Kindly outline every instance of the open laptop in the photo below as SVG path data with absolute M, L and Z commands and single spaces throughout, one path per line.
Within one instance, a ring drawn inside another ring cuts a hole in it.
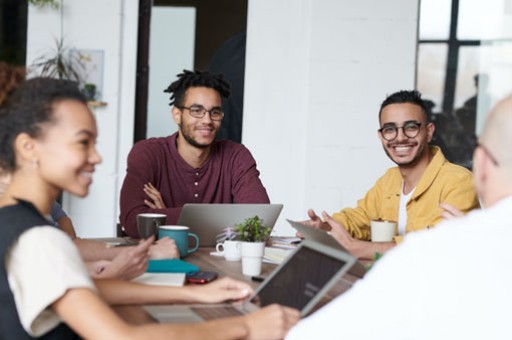
M 227 226 L 233 227 L 256 215 L 263 220 L 263 223 L 273 228 L 280 213 L 283 207 L 283 204 L 185 204 L 182 209 L 180 216 L 178 220 L 178 225 L 188 226 L 192 232 L 199 236 L 199 245 L 204 246 L 211 247 L 216 245 L 218 235 L 222 233 Z
M 321 243 L 327 246 L 339 249 L 342 251 L 349 253 L 346 249 L 329 234 L 326 231 L 306 226 L 299 222 L 286 219 L 288 223 L 300 233 L 307 240 L 313 240 L 317 242 Z M 361 278 L 366 274 L 367 270 L 366 266 L 360 262 L 356 260 L 352 267 L 348 271 L 348 273 L 356 277 Z
M 353 264 L 356 260 L 351 255 L 338 249 L 330 247 L 312 240 L 305 240 L 288 258 L 271 273 L 256 290 L 252 297 L 245 302 L 236 304 L 196 305 L 145 306 L 144 308 L 159 322 L 175 323 L 198 322 L 224 317 L 243 315 L 268 305 L 275 303 L 295 308 L 301 311 L 301 316 L 305 316 Z

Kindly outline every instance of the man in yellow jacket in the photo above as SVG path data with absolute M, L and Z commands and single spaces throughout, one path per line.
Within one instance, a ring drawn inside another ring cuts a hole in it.
M 383 253 L 396 245 L 406 233 L 432 227 L 442 220 L 443 206 L 454 207 L 465 212 L 479 207 L 478 198 L 473 188 L 471 172 L 460 166 L 448 162 L 439 148 L 427 145 L 432 139 L 435 127 L 429 120 L 425 105 L 418 91 L 399 91 L 387 97 L 381 105 L 379 116 L 380 123 L 379 136 L 386 154 L 398 166 L 389 169 L 357 204 L 357 208 L 347 208 L 333 214 L 333 219 L 337 222 L 336 227 L 332 227 L 318 217 L 312 209 L 308 211 L 310 225 L 332 231 L 332 235 L 355 256 L 361 258 L 372 259 L 375 253 Z M 373 220 L 397 221 L 399 234 L 392 242 L 370 242 L 370 222 Z

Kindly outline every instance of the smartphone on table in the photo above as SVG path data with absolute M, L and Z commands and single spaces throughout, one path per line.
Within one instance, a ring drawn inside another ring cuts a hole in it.
M 186 274 L 186 280 L 189 284 L 190 283 L 202 284 L 210 282 L 217 278 L 218 274 L 216 272 L 208 271 L 199 271 L 194 273 L 188 274 Z

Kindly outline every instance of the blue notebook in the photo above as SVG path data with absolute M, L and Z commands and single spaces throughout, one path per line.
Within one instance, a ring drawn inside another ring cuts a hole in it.
M 146 272 L 153 273 L 194 273 L 199 271 L 199 267 L 185 261 L 177 259 L 164 259 L 160 260 L 149 260 L 149 264 Z

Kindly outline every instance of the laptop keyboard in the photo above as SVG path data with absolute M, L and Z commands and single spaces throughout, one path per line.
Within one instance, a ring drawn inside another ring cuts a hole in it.
M 217 307 L 207 307 L 191 308 L 192 310 L 205 320 L 210 320 L 222 318 L 240 316 L 245 315 L 241 311 L 231 306 L 219 306 Z

